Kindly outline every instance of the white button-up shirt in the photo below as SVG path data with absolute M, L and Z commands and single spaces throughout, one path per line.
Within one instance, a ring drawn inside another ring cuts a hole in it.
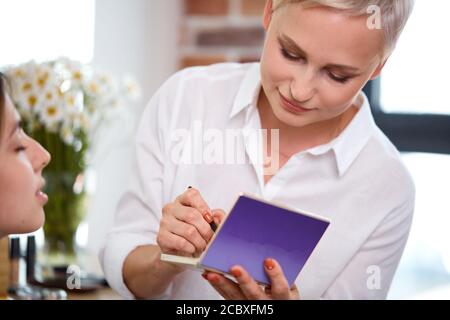
M 264 184 L 262 165 L 250 160 L 243 163 L 204 161 L 174 161 L 175 148 L 186 157 L 199 137 L 181 140 L 174 139 L 174 132 L 191 132 L 200 124 L 206 129 L 223 130 L 262 129 L 256 103 L 261 88 L 259 64 L 227 64 L 190 68 L 179 72 L 170 78 L 153 97 L 143 114 L 136 140 L 136 155 L 129 186 L 118 205 L 114 227 L 108 235 L 104 246 L 100 252 L 100 258 L 108 283 L 125 298 L 133 298 L 123 281 L 122 268 L 127 255 L 138 246 L 155 244 L 163 206 L 173 200 L 190 186 L 197 188 L 211 208 L 229 210 L 239 192 L 245 192 L 329 218 L 332 223 L 295 282 L 303 299 L 381 299 L 386 297 L 407 240 L 414 210 L 415 188 L 411 177 L 401 160 L 399 152 L 375 124 L 367 98 L 361 91 L 359 111 L 341 134 L 332 141 L 294 155 L 268 183 Z M 188 270 L 177 276 L 161 298 L 178 299 L 221 299 L 220 295 L 195 271 Z M 246 159 L 251 159 L 262 150 L 244 142 L 241 147 Z

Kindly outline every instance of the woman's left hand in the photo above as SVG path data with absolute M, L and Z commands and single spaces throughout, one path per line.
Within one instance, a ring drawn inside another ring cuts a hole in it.
M 236 278 L 237 283 L 217 273 L 211 272 L 205 272 L 203 276 L 216 290 L 220 294 L 227 300 L 268 300 L 272 299 L 277 300 L 296 300 L 300 299 L 299 291 L 294 284 L 290 289 L 281 267 L 277 261 L 273 259 L 266 259 L 264 264 L 265 270 L 271 282 L 271 286 L 264 289 L 255 281 L 243 267 L 239 266 L 235 266 L 231 268 L 231 274 Z

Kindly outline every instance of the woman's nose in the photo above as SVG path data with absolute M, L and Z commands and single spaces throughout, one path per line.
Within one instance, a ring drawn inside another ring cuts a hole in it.
M 301 103 L 309 101 L 313 96 L 315 92 L 314 76 L 311 71 L 305 70 L 303 74 L 297 75 L 291 83 L 291 87 L 290 88 L 292 96 L 297 102 Z
M 49 152 L 44 148 L 36 141 L 35 140 L 30 138 L 30 143 L 32 144 L 32 148 L 31 148 L 33 153 L 31 156 L 32 160 L 32 164 L 35 171 L 39 171 L 43 169 L 49 164 L 51 160 L 51 156 Z

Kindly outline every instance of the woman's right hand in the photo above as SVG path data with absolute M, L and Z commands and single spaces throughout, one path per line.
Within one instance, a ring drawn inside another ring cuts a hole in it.
M 224 215 L 223 210 L 217 210 L 211 211 L 209 207 L 202 197 L 199 191 L 193 188 L 191 188 L 176 198 L 175 201 L 163 206 L 162 215 L 157 241 L 162 253 L 174 254 L 186 256 L 199 256 L 205 249 L 213 234 L 210 224 L 213 220 L 217 223 L 221 221 Z

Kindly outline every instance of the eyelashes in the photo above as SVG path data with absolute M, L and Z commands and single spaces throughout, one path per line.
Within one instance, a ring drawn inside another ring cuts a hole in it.
M 291 61 L 297 61 L 303 58 L 296 56 L 290 54 L 286 49 L 282 48 L 279 50 L 281 50 L 281 54 L 287 59 Z
M 328 72 L 329 77 L 333 80 L 340 83 L 347 83 L 350 79 L 351 78 L 345 77 L 339 77 L 330 72 Z
M 302 57 L 293 55 L 289 53 L 286 49 L 282 47 L 280 50 L 281 53 L 283 57 L 290 61 L 297 62 L 305 59 Z M 329 78 L 334 81 L 339 83 L 344 84 L 348 82 L 351 78 L 352 77 L 341 77 L 337 76 L 331 72 L 330 71 L 326 71 Z

